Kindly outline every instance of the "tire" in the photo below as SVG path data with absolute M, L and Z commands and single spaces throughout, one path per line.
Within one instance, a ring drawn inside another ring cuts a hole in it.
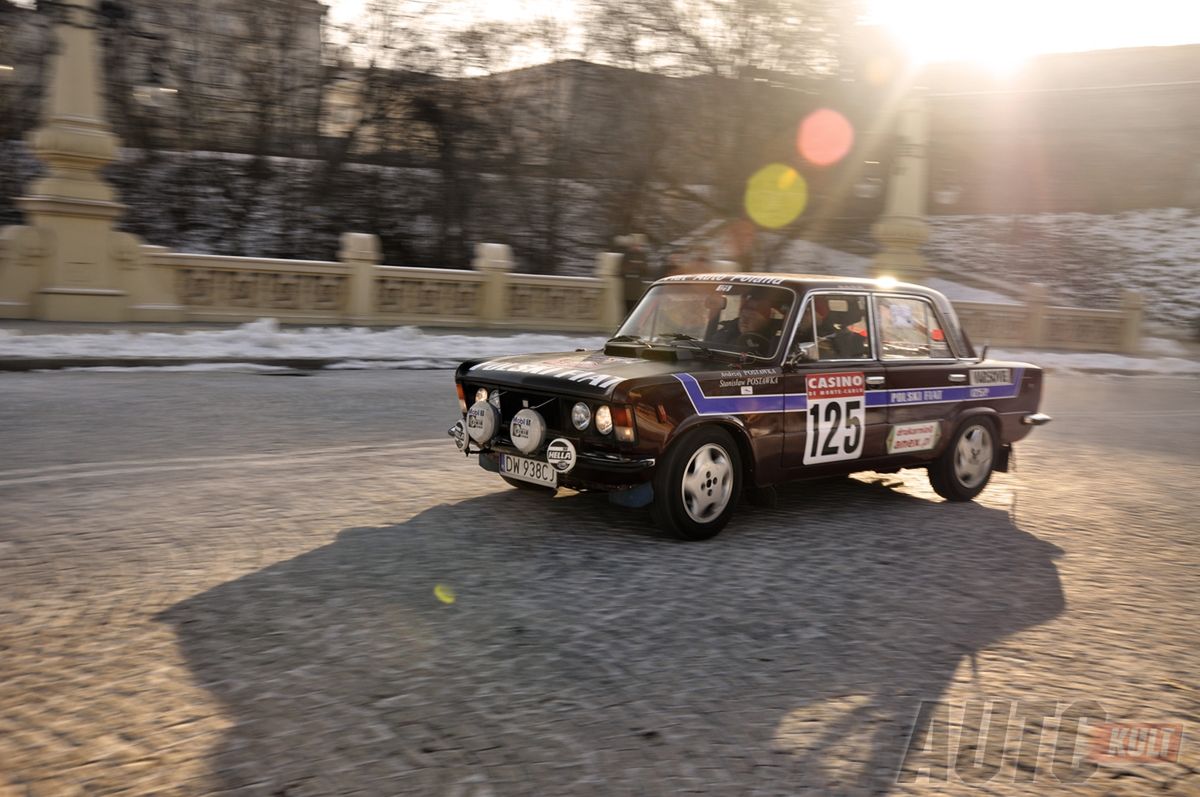
M 660 463 L 654 476 L 654 500 L 650 508 L 656 525 L 682 540 L 695 541 L 710 539 L 722 530 L 734 513 L 742 485 L 742 466 L 738 447 L 728 432 L 716 426 L 707 426 L 690 431 L 674 443 Z
M 518 489 L 544 493 L 549 494 L 557 491 L 549 486 L 540 485 L 506 476 L 501 475 L 502 479 L 511 486 Z
M 928 468 L 929 481 L 934 491 L 948 501 L 963 502 L 972 500 L 986 487 L 991 477 L 1000 448 L 997 442 L 995 425 L 985 419 L 974 419 L 966 422 L 958 428 L 944 451 Z

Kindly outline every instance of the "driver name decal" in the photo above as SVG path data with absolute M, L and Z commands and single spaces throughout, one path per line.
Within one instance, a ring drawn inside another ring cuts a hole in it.
M 862 453 L 865 435 L 865 380 L 863 372 L 812 373 L 805 377 L 807 403 L 806 414 L 806 433 L 803 460 L 805 464 L 817 464 L 859 458 Z

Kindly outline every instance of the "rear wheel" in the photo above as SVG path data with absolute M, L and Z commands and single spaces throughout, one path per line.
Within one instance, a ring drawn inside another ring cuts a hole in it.
M 715 425 L 690 431 L 674 444 L 660 463 L 654 478 L 653 518 L 658 526 L 684 540 L 704 540 L 715 536 L 727 524 L 735 509 L 742 482 L 740 455 L 736 444 L 728 432 Z
M 957 431 L 945 450 L 928 468 L 930 484 L 937 494 L 949 501 L 969 501 L 976 497 L 987 485 L 994 468 L 998 449 L 993 425 L 983 418 L 965 422 Z

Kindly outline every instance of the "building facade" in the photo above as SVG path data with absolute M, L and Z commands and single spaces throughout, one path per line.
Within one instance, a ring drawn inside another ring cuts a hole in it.
M 97 10 L 110 121 L 127 145 L 141 148 L 206 149 L 272 153 L 295 152 L 298 143 L 315 140 L 321 111 L 323 26 L 326 9 L 318 0 L 260 0 L 250 3 L 227 0 L 99 0 Z M 53 4 L 19 5 L 9 0 L 0 0 L 0 55 L 11 69 L 0 69 L 0 102 L 5 102 L 5 137 L 11 140 L 36 124 L 45 65 L 53 44 L 48 22 L 57 11 Z

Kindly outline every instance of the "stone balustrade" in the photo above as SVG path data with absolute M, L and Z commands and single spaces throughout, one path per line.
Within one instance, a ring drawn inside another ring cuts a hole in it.
M 1144 300 L 1140 293 L 1124 291 L 1120 309 L 1108 310 L 1054 306 L 1050 304 L 1046 287 L 1037 284 L 1029 286 L 1024 304 L 999 304 L 956 300 L 954 305 L 962 325 L 977 348 L 983 344 L 1011 348 L 1045 348 L 1070 350 L 1136 353 L 1139 345 Z
M 373 234 L 343 234 L 337 261 L 304 261 L 177 253 L 159 247 L 139 245 L 131 235 L 117 240 L 123 291 L 128 297 L 127 321 L 248 322 L 264 316 L 298 324 L 408 325 L 594 332 L 614 331 L 625 313 L 619 254 L 599 254 L 593 278 L 516 274 L 510 248 L 500 244 L 479 244 L 471 270 L 402 267 L 380 264 L 379 241 Z M 1126 291 L 1120 310 L 1104 310 L 1051 306 L 1045 286 L 1033 285 L 1021 305 L 962 301 L 954 303 L 961 321 L 976 346 L 1136 352 L 1142 315 L 1141 295 Z M 31 318 L 36 315 L 36 261 L 43 252 L 26 228 L 9 228 L 0 234 L 0 317 Z

